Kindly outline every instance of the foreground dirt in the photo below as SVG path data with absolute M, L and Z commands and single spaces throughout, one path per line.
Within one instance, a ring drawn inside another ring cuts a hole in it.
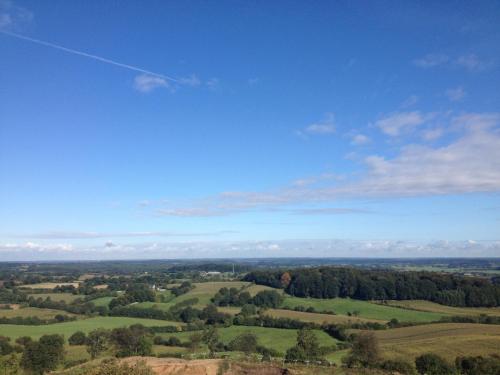
M 226 363 L 222 360 L 218 359 L 196 360 L 186 360 L 171 358 L 139 357 L 129 357 L 122 361 L 129 363 L 134 363 L 138 361 L 144 361 L 158 375 L 249 375 L 293 375 L 289 370 L 270 365 L 230 363 Z

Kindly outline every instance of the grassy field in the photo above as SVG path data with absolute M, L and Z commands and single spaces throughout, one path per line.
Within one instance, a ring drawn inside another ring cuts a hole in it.
M 283 293 L 283 290 L 282 289 L 278 289 L 263 285 L 251 284 L 253 285 L 250 285 L 244 290 L 248 292 L 253 296 L 255 296 L 258 292 L 266 290 L 273 290 L 281 294 Z
M 284 306 L 293 308 L 297 306 L 312 307 L 318 312 L 331 310 L 338 314 L 346 315 L 350 312 L 358 312 L 358 317 L 368 319 L 384 320 L 387 321 L 393 318 L 397 319 L 402 322 L 427 322 L 438 321 L 441 317 L 447 315 L 442 313 L 432 312 L 426 312 L 402 309 L 397 307 L 387 306 L 371 303 L 367 301 L 363 301 L 344 298 L 324 299 L 290 297 L 286 297 L 283 303 Z
M 38 293 L 36 294 L 29 294 L 29 297 L 46 299 L 48 297 L 49 297 L 54 301 L 65 301 L 66 303 L 70 303 L 79 298 L 83 298 L 85 296 L 70 294 L 72 293 Z
M 414 300 L 398 301 L 395 300 L 391 301 L 387 301 L 387 305 L 420 311 L 431 312 L 449 315 L 465 315 L 467 316 L 484 314 L 494 316 L 500 316 L 500 307 L 490 308 L 481 308 L 459 307 L 455 307 L 443 305 L 436 303 L 428 301 L 422 300 Z
M 380 320 L 368 319 L 351 316 L 343 315 L 336 315 L 315 313 L 301 312 L 289 310 L 277 309 L 270 309 L 266 311 L 266 315 L 279 318 L 286 318 L 319 324 L 326 323 L 339 324 L 351 322 L 380 322 L 382 323 L 386 321 Z
M 198 306 L 205 306 L 210 303 L 211 298 L 223 287 L 230 288 L 234 287 L 239 289 L 250 284 L 248 282 L 232 281 L 230 282 L 217 282 L 195 283 L 193 284 L 194 288 L 191 291 L 172 300 L 174 304 L 188 299 L 195 298 L 199 298 Z
M 53 319 L 57 315 L 75 316 L 74 315 L 65 311 L 59 310 L 40 308 L 31 307 L 22 308 L 13 310 L 8 310 L 0 309 L 0 317 L 10 318 L 17 317 L 24 317 L 22 318 L 31 317 L 37 317 L 41 319 Z M 2 330 L 0 326 L 0 333 Z
M 432 352 L 451 360 L 460 355 L 475 356 L 480 355 L 484 356 L 493 353 L 499 353 L 500 343 L 500 326 L 494 325 L 446 323 L 415 326 L 379 331 L 374 331 L 377 337 L 384 356 L 392 358 L 398 357 L 410 359 L 424 353 Z
M 71 285 L 78 289 L 79 283 L 75 282 L 66 283 L 64 282 L 59 283 L 51 282 L 48 282 L 44 283 L 30 284 L 22 285 L 21 288 L 34 289 L 53 289 L 58 286 L 69 286 Z
M 91 302 L 96 306 L 105 306 L 107 307 L 112 299 L 116 297 L 102 297 L 89 301 Z
M 67 338 L 72 334 L 77 331 L 89 332 L 97 328 L 111 329 L 115 328 L 128 326 L 134 324 L 141 324 L 145 326 L 163 326 L 167 325 L 176 326 L 180 326 L 182 323 L 159 320 L 122 317 L 94 317 L 96 318 L 83 319 L 76 321 L 37 326 L 17 325 L 6 324 L 0 325 L 1 335 L 9 337 L 13 339 L 23 336 L 30 336 L 35 339 L 45 334 L 62 334 Z
M 257 327 L 236 326 L 232 326 L 230 327 L 217 329 L 221 340 L 226 344 L 239 335 L 248 332 L 255 334 L 257 337 L 259 344 L 277 350 L 283 354 L 288 349 L 296 344 L 297 330 L 287 329 Z M 321 346 L 329 346 L 334 345 L 337 341 L 322 331 L 316 330 L 315 333 Z M 184 341 L 188 341 L 193 332 L 178 332 L 180 333 L 168 334 L 161 334 L 165 337 L 175 336 Z

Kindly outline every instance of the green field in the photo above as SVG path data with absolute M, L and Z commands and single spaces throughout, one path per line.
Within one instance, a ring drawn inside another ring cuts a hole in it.
M 391 358 L 398 357 L 407 359 L 416 357 L 421 354 L 431 352 L 442 356 L 450 360 L 454 360 L 456 356 L 476 356 L 480 355 L 484 356 L 495 353 L 498 354 L 500 346 L 500 326 L 496 325 L 471 324 L 459 323 L 441 323 L 392 329 L 381 331 L 374 331 L 377 337 L 384 356 Z
M 71 293 L 39 293 L 35 294 L 29 294 L 28 296 L 36 299 L 40 298 L 45 299 L 49 296 L 51 300 L 59 302 L 59 301 L 63 301 L 67 303 L 70 303 L 79 298 L 84 298 L 85 296 L 71 294 Z
M 392 306 L 420 311 L 431 312 L 439 313 L 449 315 L 463 315 L 467 316 L 484 314 L 494 316 L 500 316 L 500 308 L 496 307 L 490 308 L 482 308 L 460 307 L 455 307 L 443 305 L 436 303 L 428 301 L 422 300 L 405 300 L 401 301 L 393 300 L 391 301 L 386 301 L 386 304 Z
M 78 288 L 79 284 L 78 282 L 63 282 L 59 283 L 51 282 L 47 282 L 43 283 L 31 284 L 22 285 L 21 288 L 32 289 L 53 289 L 57 287 L 58 286 L 72 286 L 76 288 Z
M 0 309 L 0 317 L 10 318 L 17 317 L 24 317 L 22 318 L 31 317 L 37 317 L 40 319 L 53 319 L 57 315 L 75 316 L 76 315 L 66 312 L 66 311 L 50 309 L 30 307 L 25 307 L 27 308 L 23 308 L 8 310 Z M 0 326 L 0 333 L 2 330 Z
M 93 304 L 98 307 L 100 306 L 104 306 L 108 307 L 109 304 L 112 299 L 116 297 L 102 297 L 100 298 L 94 299 L 89 302 L 93 303 Z
M 259 344 L 276 350 L 284 354 L 288 349 L 296 344 L 297 330 L 259 327 L 235 326 L 217 329 L 221 340 L 226 344 L 239 335 L 243 333 L 252 333 L 256 335 Z M 316 329 L 315 333 L 321 346 L 333 346 L 337 341 L 322 331 Z M 183 341 L 188 341 L 193 332 L 180 332 L 178 333 L 170 334 L 166 333 L 161 335 L 164 337 L 176 336 Z
M 77 331 L 89 332 L 97 328 L 113 329 L 114 328 L 129 326 L 133 324 L 141 324 L 145 326 L 163 326 L 167 325 L 174 326 L 178 326 L 182 325 L 181 323 L 161 320 L 145 319 L 122 317 L 94 317 L 96 318 L 83 319 L 76 321 L 45 325 L 36 326 L 4 324 L 0 325 L 1 335 L 9 337 L 13 339 L 23 336 L 30 336 L 35 339 L 45 334 L 62 334 L 67 338 L 72 334 Z
M 297 311 L 280 309 L 268 309 L 265 313 L 270 316 L 278 318 L 287 318 L 307 322 L 319 324 L 325 323 L 336 324 L 350 323 L 361 322 L 376 322 L 383 323 L 386 321 L 380 320 L 368 319 L 351 316 L 343 315 L 336 315 L 316 313 L 301 312 Z
M 397 307 L 387 306 L 369 302 L 344 298 L 324 299 L 305 298 L 293 297 L 286 297 L 282 305 L 288 307 L 293 308 L 299 306 L 312 307 L 318 312 L 331 310 L 337 314 L 346 315 L 349 313 L 358 312 L 358 317 L 369 319 L 382 320 L 387 321 L 394 318 L 402 322 L 430 322 L 440 320 L 445 314 L 434 312 L 426 312 L 402 309 Z
M 235 288 L 239 289 L 250 284 L 247 282 L 231 281 L 229 282 L 217 282 L 195 283 L 193 284 L 194 288 L 189 292 L 178 297 L 172 300 L 171 303 L 178 303 L 188 299 L 195 298 L 199 299 L 197 306 L 205 306 L 211 303 L 211 299 L 220 289 L 224 287 L 229 288 Z

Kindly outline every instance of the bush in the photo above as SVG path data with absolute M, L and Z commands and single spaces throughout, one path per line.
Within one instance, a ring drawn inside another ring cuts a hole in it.
M 69 337 L 68 342 L 71 345 L 84 345 L 86 342 L 86 336 L 84 332 L 78 331 Z
M 453 367 L 449 364 L 442 358 L 435 354 L 429 353 L 420 356 L 416 358 L 415 363 L 417 370 L 420 374 L 433 375 L 453 375 L 455 372 Z
M 416 373 L 416 371 L 412 364 L 403 360 L 387 360 L 383 362 L 382 362 L 380 366 L 382 369 L 387 371 L 400 373 L 401 374 L 412 375 Z

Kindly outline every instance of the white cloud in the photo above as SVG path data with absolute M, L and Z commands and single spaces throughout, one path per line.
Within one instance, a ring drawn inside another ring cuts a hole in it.
M 193 87 L 197 87 L 201 85 L 201 81 L 200 80 L 195 74 L 191 74 L 190 76 L 182 78 L 179 79 L 180 83 Z
M 444 129 L 440 128 L 434 128 L 432 129 L 428 129 L 423 131 L 422 134 L 422 138 L 427 141 L 433 141 L 441 137 L 444 133 Z
M 334 239 L 316 240 L 298 239 L 296 240 L 266 241 L 233 241 L 170 243 L 117 244 L 96 246 L 76 247 L 69 245 L 9 244 L 0 244 L 0 252 L 2 259 L 7 261 L 68 260 L 108 260 L 131 259 L 211 259 L 279 257 L 304 257 L 304 249 L 315 257 L 368 257 L 372 258 L 405 257 L 417 258 L 422 257 L 433 257 L 437 254 L 444 257 L 496 257 L 500 251 L 500 241 L 437 241 L 425 242 L 386 240 L 350 240 Z
M 444 54 L 429 54 L 421 58 L 413 60 L 413 64 L 421 68 L 432 68 L 440 66 L 453 67 L 457 67 L 466 69 L 472 71 L 479 71 L 484 70 L 493 66 L 494 65 L 492 61 L 484 61 L 474 54 L 462 55 L 455 58 L 451 58 Z
M 483 70 L 489 67 L 491 64 L 480 59 L 474 54 L 470 54 L 468 55 L 464 55 L 459 57 L 455 60 L 455 64 L 471 71 L 478 71 Z
M 413 111 L 409 112 L 396 112 L 389 115 L 377 121 L 375 124 L 378 127 L 386 134 L 393 137 L 398 136 L 405 132 L 414 130 L 415 127 L 424 123 L 429 116 L 421 114 L 419 111 Z
M 406 108 L 414 106 L 418 101 L 418 96 L 414 95 L 412 95 L 406 99 L 401 105 L 402 108 Z
M 20 28 L 29 23 L 33 20 L 33 13 L 25 8 L 14 5 L 13 1 L 7 0 L 0 0 L 0 31 L 8 31 L 13 29 Z
M 412 62 L 417 66 L 423 68 L 429 68 L 434 67 L 448 63 L 450 59 L 447 55 L 443 54 L 428 54 L 422 58 L 416 59 Z
M 308 134 L 319 135 L 327 135 L 335 133 L 335 121 L 333 113 L 327 113 L 324 120 L 319 122 L 310 124 L 304 128 L 303 132 Z
M 461 87 L 460 86 L 458 87 L 446 90 L 445 94 L 449 100 L 454 102 L 461 101 L 466 95 L 466 94 L 465 90 Z
M 220 82 L 220 80 L 219 79 L 214 77 L 206 81 L 205 83 L 208 88 L 214 90 L 219 86 Z
M 270 191 L 256 192 L 235 191 L 222 193 L 202 200 L 200 206 L 195 202 L 189 207 L 163 209 L 160 214 L 176 216 L 210 216 L 223 215 L 254 210 L 268 210 L 300 204 L 316 204 L 320 202 L 331 202 L 339 199 L 411 197 L 429 195 L 441 195 L 492 192 L 500 192 L 500 113 L 467 113 L 449 119 L 449 125 L 462 133 L 458 138 L 445 145 L 434 147 L 419 145 L 407 145 L 402 148 L 399 154 L 391 158 L 378 155 L 371 155 L 363 159 L 365 173 L 356 173 L 357 179 L 335 178 L 333 183 L 317 185 L 314 177 L 305 178 L 287 187 Z M 396 121 L 397 124 L 419 124 L 421 116 L 411 117 L 412 121 Z M 438 130 L 434 129 L 434 133 L 426 134 L 429 140 L 435 139 L 440 135 Z
M 141 74 L 136 76 L 134 80 L 134 88 L 141 92 L 146 93 L 150 92 L 158 88 L 169 88 L 169 83 L 163 78 L 146 74 Z
M 363 145 L 367 144 L 371 142 L 371 140 L 368 136 L 361 134 L 357 134 L 352 137 L 352 139 L 351 144 L 356 145 Z

